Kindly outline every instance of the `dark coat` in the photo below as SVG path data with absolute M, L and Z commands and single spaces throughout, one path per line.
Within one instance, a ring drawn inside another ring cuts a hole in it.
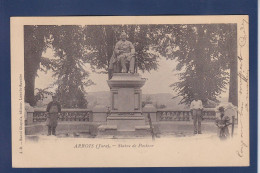
M 216 124 L 219 129 L 219 135 L 220 139 L 226 139 L 230 137 L 230 135 L 228 127 L 231 123 L 230 122 L 230 118 L 227 116 L 222 114 L 219 119 L 216 120 Z
M 57 126 L 58 118 L 59 115 L 57 114 L 61 112 L 61 106 L 59 102 L 52 102 L 54 101 L 50 102 L 47 106 L 46 112 L 48 113 L 48 117 L 46 123 L 47 127 L 48 126 L 56 127 Z

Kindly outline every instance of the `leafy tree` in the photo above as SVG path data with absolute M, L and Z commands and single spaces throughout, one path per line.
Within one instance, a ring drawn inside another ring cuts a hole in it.
M 47 98 L 46 95 L 53 95 L 53 92 L 48 91 L 49 87 L 42 89 L 38 88 L 34 89 L 37 91 L 35 95 L 35 99 L 36 103 L 39 101 L 41 101 L 46 98 Z
M 24 28 L 24 68 L 25 88 L 25 102 L 28 102 L 31 106 L 35 106 L 36 102 L 34 94 L 35 86 L 35 79 L 37 75 L 37 72 L 40 68 L 40 64 L 41 62 L 45 62 L 45 60 L 42 56 L 42 52 L 43 52 L 47 49 L 46 39 L 49 35 L 48 28 L 47 26 L 41 26 L 25 25 Z M 49 64 L 47 62 L 43 64 L 45 65 Z
M 236 76 L 237 72 L 236 65 L 236 25 L 230 24 L 206 24 L 202 25 L 166 25 L 163 31 L 165 33 L 166 37 L 158 41 L 161 46 L 157 50 L 162 53 L 162 55 L 166 56 L 170 59 L 177 59 L 179 63 L 175 69 L 181 72 L 179 74 L 180 81 L 171 85 L 175 91 L 178 91 L 179 95 L 183 97 L 181 103 L 190 103 L 194 97 L 194 93 L 198 93 L 201 97 L 202 101 L 206 103 L 208 99 L 213 101 L 217 101 L 217 96 L 223 91 L 229 80 L 230 88 L 229 100 L 235 105 L 237 105 L 237 85 Z M 230 71 L 230 79 L 229 77 L 228 68 Z
M 86 47 L 84 44 L 84 36 L 82 32 L 82 27 L 78 26 L 61 26 L 51 25 L 47 26 L 24 26 L 25 64 L 25 101 L 29 103 L 33 106 L 35 105 L 37 100 L 42 99 L 43 95 L 48 92 L 46 89 L 40 90 L 35 94 L 35 79 L 38 70 L 46 71 L 50 69 L 54 71 L 54 77 L 59 78 L 54 84 L 58 86 L 56 93 L 59 95 L 64 107 L 86 107 L 87 103 L 85 96 L 84 88 L 92 84 L 92 81 L 88 80 L 89 73 L 84 68 L 84 63 L 86 63 L 87 58 L 85 52 Z M 42 53 L 48 48 L 52 48 L 55 52 L 56 59 L 50 59 L 42 57 Z
M 87 61 L 85 44 L 84 39 L 82 32 L 83 31 L 81 26 L 73 26 L 54 26 L 51 33 L 52 34 L 51 41 L 50 41 L 55 52 L 55 56 L 58 57 L 53 65 L 53 69 L 54 73 L 53 77 L 57 77 L 56 85 L 58 85 L 56 92 L 61 101 L 62 106 L 68 108 L 87 108 L 87 101 L 85 97 L 85 92 L 84 88 L 89 86 L 94 83 L 88 79 L 89 73 L 84 65 Z

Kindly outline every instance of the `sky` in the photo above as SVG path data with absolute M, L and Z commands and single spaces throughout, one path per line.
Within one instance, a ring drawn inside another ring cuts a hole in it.
M 142 77 L 147 79 L 145 84 L 142 88 L 142 92 L 145 94 L 168 93 L 176 94 L 169 85 L 178 81 L 178 77 L 177 75 L 178 71 L 175 70 L 177 63 L 177 61 L 173 60 L 166 60 L 166 58 L 162 57 L 160 57 L 159 62 L 159 66 L 157 70 L 153 70 L 149 72 L 142 73 L 141 71 L 138 71 L 139 73 Z M 90 73 L 90 79 L 96 84 L 86 88 L 86 92 L 90 92 L 109 91 L 109 88 L 107 82 L 108 77 L 107 74 L 104 74 Z M 49 71 L 47 73 L 40 71 L 38 71 L 38 76 L 36 79 L 35 84 L 35 88 L 44 88 L 48 87 L 51 83 L 53 83 L 55 79 L 52 78 L 52 73 L 53 72 Z M 54 58 L 53 51 L 49 48 L 44 54 L 43 52 L 43 57 L 49 58 L 52 59 Z M 87 63 L 85 68 L 91 72 L 90 65 L 88 64 Z M 221 94 L 222 97 L 226 97 L 228 96 L 228 92 L 226 92 Z

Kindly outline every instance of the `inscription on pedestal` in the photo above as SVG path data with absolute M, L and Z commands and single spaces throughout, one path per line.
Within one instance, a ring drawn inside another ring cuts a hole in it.
M 119 108 L 118 111 L 123 112 L 133 112 L 134 110 L 134 88 L 120 88 L 118 91 L 118 100 L 119 106 L 118 104 Z

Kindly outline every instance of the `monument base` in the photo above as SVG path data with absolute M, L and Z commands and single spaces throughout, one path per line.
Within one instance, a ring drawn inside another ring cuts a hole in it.
M 151 132 L 149 126 L 142 126 L 136 127 L 135 131 L 117 131 L 117 130 L 116 126 L 102 125 L 99 127 L 98 133 L 96 137 L 99 138 L 108 137 L 110 136 L 114 138 L 126 138 L 147 137 L 151 136 Z
M 98 127 L 98 135 L 111 135 L 115 136 L 120 135 L 146 135 L 150 134 L 150 126 L 145 123 L 145 118 L 142 114 L 142 92 L 141 88 L 145 83 L 146 80 L 136 73 L 135 74 L 123 73 L 114 73 L 112 78 L 107 81 L 110 88 L 111 104 L 110 103 L 111 113 L 106 120 L 106 124 L 102 125 Z
M 120 135 L 133 136 L 140 136 L 149 135 L 151 134 L 150 130 L 150 126 L 145 123 L 145 117 L 140 114 L 128 115 L 123 115 L 113 114 L 107 117 L 107 124 L 99 126 L 98 129 L 98 135 L 111 135 L 116 136 Z
M 112 125 L 116 126 L 118 131 L 135 131 L 136 127 L 138 128 L 140 126 L 145 126 L 145 117 L 140 114 L 128 115 L 123 115 L 113 114 L 107 117 L 107 125 Z

